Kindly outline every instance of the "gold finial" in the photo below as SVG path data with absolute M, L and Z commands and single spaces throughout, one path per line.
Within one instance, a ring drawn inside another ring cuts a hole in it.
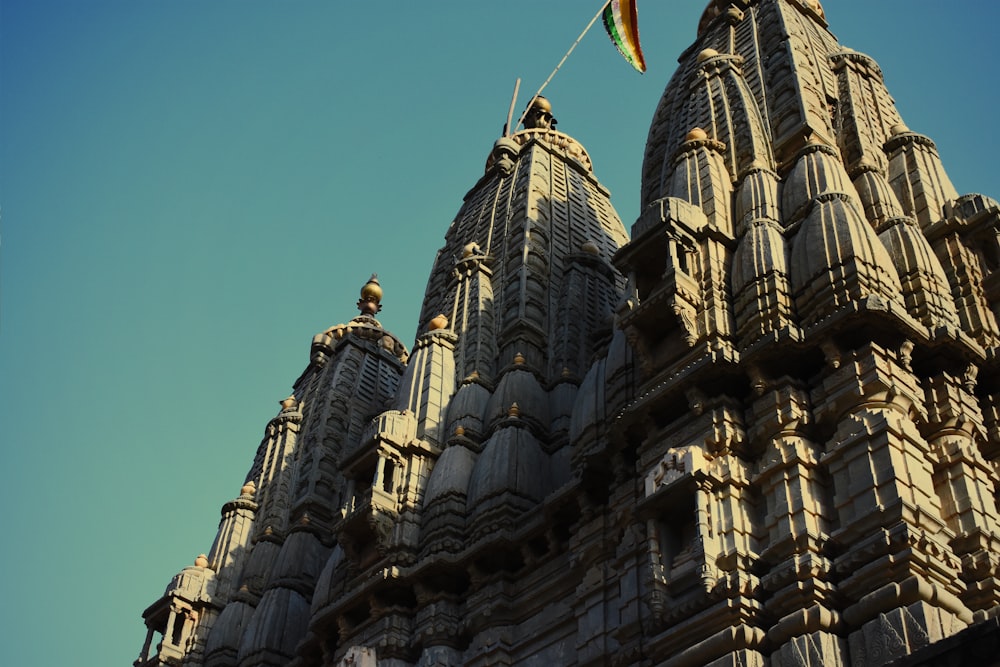
M 550 101 L 543 96 L 539 95 L 534 98 L 534 100 L 531 106 L 532 109 L 538 109 L 546 112 L 551 114 L 552 110 L 552 106 Z
M 194 565 L 201 568 L 206 568 L 209 564 L 206 554 L 199 554 L 194 561 Z
M 708 139 L 708 135 L 705 130 L 699 127 L 693 127 L 686 136 L 685 141 L 700 141 Z
M 292 395 L 279 402 L 283 410 L 295 410 L 298 406 L 298 400 Z
M 514 357 L 513 361 L 515 365 L 520 365 L 525 363 L 525 358 L 521 352 L 517 352 Z
M 246 496 L 253 497 L 256 492 L 256 487 L 255 482 L 252 480 L 242 486 L 240 492 L 240 496 Z
M 464 436 L 465 432 L 465 430 L 463 426 L 459 424 L 460 425 L 457 425 L 454 432 L 455 436 Z
M 717 50 L 710 48 L 706 48 L 699 53 L 697 57 L 697 62 L 700 63 L 705 61 L 720 54 Z
M 511 405 L 508 411 L 508 416 L 514 418 L 519 417 L 520 411 L 518 404 L 515 402 L 511 404 Z
M 366 315 L 373 316 L 381 310 L 381 301 L 383 294 L 377 274 L 373 273 L 370 279 L 362 288 L 360 293 L 361 297 L 357 303 L 357 306 L 362 315 Z
M 564 366 L 561 372 L 561 376 L 565 378 L 570 377 L 572 374 L 569 368 Z
M 527 111 L 524 118 L 524 127 L 527 129 L 555 129 L 557 121 L 552 115 L 552 105 L 545 97 L 538 95 L 533 98 Z
M 432 331 L 446 328 L 449 323 L 447 318 L 442 314 L 440 314 L 430 320 L 427 327 L 428 331 Z

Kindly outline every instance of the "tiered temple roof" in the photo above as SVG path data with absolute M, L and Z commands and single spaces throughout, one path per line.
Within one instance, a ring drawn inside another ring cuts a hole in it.
M 383 292 L 375 276 L 362 288 L 358 317 L 314 337 L 307 367 L 269 425 L 237 498 L 223 507 L 217 542 L 173 579 L 162 597 L 144 612 L 149 637 L 135 666 L 290 667 L 467 665 L 872 666 L 940 650 L 961 661 L 1000 636 L 1000 518 L 997 501 L 1000 454 L 999 204 L 983 194 L 958 195 L 931 139 L 906 128 L 874 60 L 837 43 L 818 0 L 714 0 L 653 115 L 642 170 L 642 211 L 629 237 L 580 142 L 557 129 L 547 100 L 535 100 L 523 130 L 495 141 L 483 174 L 467 194 L 433 263 L 412 352 L 376 321 Z

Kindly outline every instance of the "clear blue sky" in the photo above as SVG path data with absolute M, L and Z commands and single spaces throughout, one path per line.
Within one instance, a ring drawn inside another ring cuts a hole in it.
M 523 78 L 521 103 L 543 80 L 599 6 L 600 0 L 474 2 L 459 0 L 337 2 L 333 0 L 0 0 L 0 440 L 4 461 L 0 641 L 4 666 L 130 666 L 145 636 L 139 613 L 159 596 L 171 576 L 211 546 L 221 505 L 237 494 L 264 428 L 306 363 L 312 335 L 354 315 L 358 289 L 377 270 L 385 291 L 382 322 L 409 345 L 433 255 L 501 129 L 516 76 Z M 995 67 L 1000 4 L 992 0 L 827 0 L 826 13 L 842 43 L 876 57 L 908 126 L 935 139 L 958 191 L 998 195 L 1000 75 Z M 640 77 L 619 57 L 597 24 L 547 91 L 562 129 L 584 143 L 628 226 L 638 214 L 638 179 L 649 120 L 680 52 L 692 42 L 704 1 L 639 0 L 640 28 L 650 72 Z

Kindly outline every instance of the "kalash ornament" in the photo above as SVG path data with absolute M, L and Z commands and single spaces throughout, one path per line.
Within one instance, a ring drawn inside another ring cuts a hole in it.
M 356 303 L 361 315 L 373 316 L 381 310 L 381 301 L 383 292 L 376 274 L 374 272 L 368 281 L 362 288 L 360 293 L 361 299 Z

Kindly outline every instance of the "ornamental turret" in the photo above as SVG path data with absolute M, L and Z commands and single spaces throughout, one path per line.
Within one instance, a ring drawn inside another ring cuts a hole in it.
M 205 554 L 201 554 L 194 559 L 194 563 L 174 576 L 161 598 L 142 613 L 148 631 L 143 647 L 137 660 L 132 664 L 136 667 L 159 667 L 164 665 L 179 664 L 183 659 L 195 664 L 201 664 L 204 652 L 205 638 L 218 612 L 214 600 L 216 589 L 216 577 Z

